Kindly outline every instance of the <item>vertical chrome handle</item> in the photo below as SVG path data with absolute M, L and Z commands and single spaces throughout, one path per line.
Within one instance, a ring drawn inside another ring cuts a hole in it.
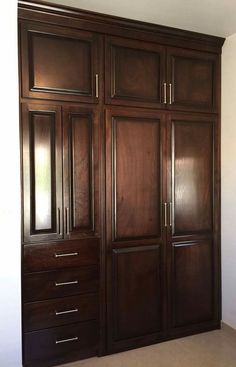
M 170 202 L 169 205 L 169 225 L 172 226 L 172 202 Z
M 164 98 L 163 103 L 166 104 L 167 102 L 167 85 L 165 82 L 163 85 L 164 94 Z
M 164 203 L 164 226 L 167 227 L 167 203 Z
M 78 337 L 75 337 L 71 338 L 58 340 L 57 339 L 55 343 L 58 344 L 65 343 L 69 342 L 78 341 Z
M 66 222 L 66 232 L 68 236 L 69 234 L 70 226 L 69 228 L 70 224 L 69 211 L 69 210 L 68 206 L 65 210 Z
M 99 76 L 97 73 L 95 76 L 95 88 L 96 98 L 100 97 L 99 96 Z
M 61 218 L 60 212 L 60 208 L 58 208 L 57 211 L 57 222 L 58 220 L 57 227 L 57 232 L 60 236 L 61 234 L 61 222 L 60 224 L 61 219 L 60 216 Z
M 170 82 L 169 87 L 169 94 L 170 92 L 169 96 L 170 100 L 169 98 L 169 103 L 171 106 L 172 102 L 172 85 Z

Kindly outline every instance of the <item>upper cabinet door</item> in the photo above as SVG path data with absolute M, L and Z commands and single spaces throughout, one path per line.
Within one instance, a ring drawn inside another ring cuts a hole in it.
M 167 105 L 169 109 L 176 110 L 187 110 L 203 112 L 217 112 L 217 101 L 218 97 L 217 92 L 218 88 L 219 68 L 218 56 L 214 54 L 206 53 L 175 48 L 167 48 L 167 73 L 168 77 L 167 84 Z
M 57 239 L 62 238 L 63 229 L 62 224 L 62 185 L 61 181 L 62 173 L 61 131 L 60 107 L 48 105 L 28 104 L 23 104 L 22 109 L 22 151 L 23 173 L 23 197 L 24 225 L 24 242 L 30 242 Z
M 99 49 L 101 49 L 100 40 L 99 36 L 89 32 L 70 30 L 54 26 L 30 24 L 22 24 L 21 33 L 21 48 L 23 77 L 22 78 L 22 93 L 23 97 L 28 97 L 59 100 L 67 100 L 72 101 L 97 103 L 100 95 L 99 78 L 102 79 L 100 73 Z
M 106 103 L 120 105 L 143 106 L 159 108 L 164 104 L 164 86 L 165 66 L 165 48 L 154 44 L 111 37 L 106 37 L 105 72 L 105 87 Z
M 89 237 L 98 235 L 98 229 L 99 225 L 98 221 L 99 215 L 98 211 L 99 185 L 99 164 L 98 135 L 99 113 L 96 108 L 64 107 L 63 112 L 64 169 L 63 167 L 64 179 L 64 218 L 65 238 L 74 238 Z

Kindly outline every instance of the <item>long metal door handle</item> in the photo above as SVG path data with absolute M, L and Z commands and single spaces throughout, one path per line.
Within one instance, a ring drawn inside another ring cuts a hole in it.
M 58 344 L 65 343 L 69 342 L 78 341 L 79 338 L 78 337 L 74 337 L 72 338 L 64 339 L 56 340 L 56 342 L 54 343 Z
M 57 211 L 57 231 L 60 236 L 61 234 L 61 227 L 60 220 L 61 222 L 60 208 L 58 208 Z
M 95 88 L 96 98 L 99 98 L 99 76 L 97 73 L 95 76 Z
M 65 211 L 66 211 L 65 216 L 66 214 L 66 231 L 67 235 L 69 235 L 70 229 L 70 221 L 69 212 L 69 208 L 67 207 Z
M 164 83 L 163 86 L 164 94 L 164 98 L 163 103 L 166 104 L 167 104 L 167 83 Z
M 167 203 L 164 203 L 164 226 L 167 227 Z
M 57 316 L 67 314 L 79 312 L 78 311 L 77 307 L 76 309 L 73 309 L 62 311 L 57 312 L 59 311 L 55 311 L 55 315 Z
M 55 282 L 55 286 L 57 286 L 55 287 L 60 286 L 73 285 L 78 284 L 78 280 L 74 280 L 76 281 L 62 282 Z
M 172 102 L 172 85 L 170 82 L 169 87 L 169 103 L 171 106 Z
M 172 226 L 172 202 L 170 202 L 169 205 L 169 225 Z
M 71 253 L 65 253 L 59 254 L 55 253 L 55 257 L 57 258 L 64 257 L 77 256 L 80 254 L 78 252 L 75 252 Z

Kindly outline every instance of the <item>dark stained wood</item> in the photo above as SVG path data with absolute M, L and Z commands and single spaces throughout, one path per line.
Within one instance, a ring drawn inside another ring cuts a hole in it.
M 217 96 L 216 96 L 218 85 L 217 87 L 218 79 L 218 56 L 211 53 L 202 52 L 173 48 L 167 48 L 167 62 L 168 88 L 171 83 L 172 95 L 171 106 L 170 103 L 170 93 L 168 96 L 168 109 L 180 110 L 178 109 L 187 110 L 209 112 L 217 112 Z
M 113 329 L 113 335 L 108 336 L 114 340 L 112 341 L 117 341 L 148 334 L 156 333 L 161 330 L 162 311 L 161 308 L 161 278 L 160 249 L 158 246 L 136 247 L 113 250 L 113 265 L 114 269 L 113 290 L 113 318 L 114 322 Z
M 161 175 L 160 171 L 161 165 L 161 121 L 158 115 L 133 112 L 129 110 L 114 110 L 109 113 L 107 119 L 107 133 L 111 139 L 111 146 L 107 148 L 107 154 L 112 158 L 111 165 L 111 182 L 107 182 L 108 186 L 112 185 L 112 208 L 113 240 L 117 240 L 121 241 L 130 238 L 161 237 Z
M 39 366 L 37 365 L 45 366 L 57 364 L 66 361 L 74 360 L 83 357 L 88 357 L 96 354 L 98 342 L 98 325 L 97 321 L 86 322 L 80 323 L 37 331 L 24 334 L 25 341 L 24 348 L 24 365 L 27 366 Z M 67 339 L 76 338 L 77 336 L 78 340 L 69 342 L 56 344 L 56 341 Z
M 160 107 L 163 102 L 163 86 L 165 75 L 165 51 L 164 47 L 156 45 L 111 37 L 106 39 L 105 69 L 106 73 L 105 89 L 106 91 L 106 103 L 143 106 Z
M 83 321 L 87 321 L 97 319 L 98 315 L 99 308 L 98 301 L 98 294 L 88 294 L 70 297 L 57 298 L 57 299 L 41 301 L 40 302 L 24 303 L 24 332 L 32 331 L 74 323 Z M 68 312 L 63 314 L 62 312 Z
M 190 325 L 196 323 L 200 323 L 213 319 L 214 312 L 213 303 L 213 290 L 212 286 L 213 278 L 213 272 L 212 243 L 209 241 L 200 241 L 198 242 L 174 243 L 172 250 L 172 287 L 173 291 L 172 300 L 172 327 L 177 327 Z
M 92 238 L 90 239 L 85 239 L 77 241 L 71 241 L 55 242 L 33 245 L 24 245 L 24 272 L 28 272 L 50 270 L 77 267 L 77 266 L 99 264 L 99 239 Z
M 64 216 L 65 238 L 78 238 L 98 234 L 99 230 L 98 214 L 99 186 L 99 161 L 98 138 L 99 112 L 96 108 L 66 107 L 63 110 L 64 152 Z
M 75 295 L 80 294 L 95 292 L 99 291 L 99 271 L 98 266 L 95 265 L 91 266 L 84 266 L 67 270 L 63 269 L 58 271 L 51 271 L 31 273 L 25 274 L 23 280 L 23 287 L 24 301 L 29 302 Z
M 62 169 L 61 130 L 60 108 L 56 106 L 46 105 L 22 104 L 22 153 L 23 175 L 24 203 L 24 242 L 57 239 L 62 238 L 62 185 L 60 180 Z
M 88 32 L 65 30 L 55 26 L 41 25 L 29 23 L 22 25 L 21 33 L 22 55 L 22 67 L 24 71 L 24 78 L 22 78 L 22 94 L 26 97 L 75 101 L 97 103 L 98 99 L 96 96 L 95 76 L 100 74 L 100 68 L 98 50 L 100 48 L 99 39 L 96 35 Z
M 20 0 L 18 3 L 19 9 L 19 19 L 41 20 L 42 22 L 60 25 L 78 29 L 83 29 L 118 36 L 162 44 L 176 46 L 191 49 L 196 49 L 214 52 L 221 52 L 221 48 L 224 42 L 224 38 L 188 31 L 165 26 L 127 19 L 115 16 L 107 15 L 102 14 L 71 7 L 46 3 L 39 0 L 31 1 Z
M 173 235 L 180 235 L 198 233 L 211 232 L 213 221 L 212 215 L 213 211 L 213 172 L 214 168 L 213 161 L 214 126 L 212 121 L 207 120 L 203 121 L 196 118 L 189 120 L 184 118 L 182 122 L 181 119 L 172 121 L 172 173 L 173 181 L 172 185 L 173 215 Z

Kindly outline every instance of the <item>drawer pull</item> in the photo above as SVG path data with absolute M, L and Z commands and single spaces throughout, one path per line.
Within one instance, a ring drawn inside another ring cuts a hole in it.
M 69 285 L 78 284 L 78 280 L 74 280 L 76 281 L 62 282 L 55 282 L 55 286 L 62 286 Z
M 58 258 L 62 257 L 77 256 L 79 255 L 78 252 L 73 252 L 75 253 L 70 253 L 56 254 L 55 252 L 55 257 Z
M 66 343 L 69 342 L 78 341 L 78 337 L 75 337 L 67 339 L 56 340 L 56 344 Z
M 78 312 L 78 309 L 70 309 L 72 310 L 61 311 L 59 312 L 55 311 L 56 316 L 61 315 L 72 313 Z

